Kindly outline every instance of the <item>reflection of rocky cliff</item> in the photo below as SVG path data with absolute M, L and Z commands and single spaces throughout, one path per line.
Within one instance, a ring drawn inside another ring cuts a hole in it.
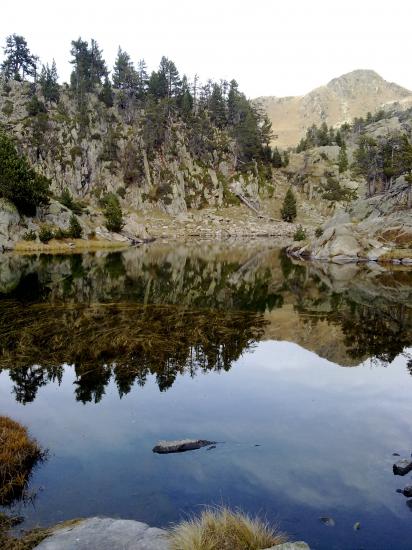
M 200 370 L 228 370 L 243 351 L 262 338 L 292 341 L 340 365 L 356 365 L 368 358 L 388 364 L 412 342 L 412 273 L 405 271 L 386 271 L 354 266 L 296 264 L 278 250 L 265 245 L 225 247 L 221 245 L 176 246 L 172 249 L 165 245 L 158 244 L 114 254 L 27 257 L 3 256 L 0 268 L 0 283 L 3 297 L 0 301 L 0 368 L 11 369 L 17 398 L 24 402 L 32 400 L 39 386 L 61 377 L 63 363 L 74 364 L 77 376 L 76 397 L 83 401 L 101 399 L 109 380 L 114 377 L 120 393 L 127 393 L 134 383 L 143 384 L 149 374 L 155 375 L 160 389 L 168 388 L 180 372 L 194 374 Z

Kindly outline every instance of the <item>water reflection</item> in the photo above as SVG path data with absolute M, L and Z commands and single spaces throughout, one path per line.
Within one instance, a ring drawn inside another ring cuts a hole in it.
M 149 375 L 154 375 L 161 391 L 169 389 L 180 374 L 194 375 L 199 372 L 229 370 L 234 362 L 257 341 L 264 339 L 290 340 L 342 365 L 356 365 L 368 358 L 375 364 L 388 365 L 412 343 L 412 277 L 409 271 L 385 271 L 356 266 L 300 265 L 270 247 L 166 246 L 158 244 L 118 253 L 57 256 L 2 256 L 0 267 L 0 370 L 9 370 L 16 400 L 21 403 L 33 402 L 39 388 L 50 382 L 61 382 L 65 364 L 74 365 L 76 377 L 74 394 L 78 401 L 96 403 L 101 400 L 111 379 L 115 381 L 120 397 L 130 392 L 133 386 L 143 386 Z

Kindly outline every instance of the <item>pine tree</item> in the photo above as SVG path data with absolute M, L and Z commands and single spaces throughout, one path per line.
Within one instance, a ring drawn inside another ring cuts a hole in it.
M 105 206 L 104 213 L 106 220 L 106 226 L 109 231 L 116 232 L 120 232 L 123 226 L 123 220 L 121 207 L 117 196 L 113 194 L 108 194 L 105 199 Z
M 100 101 L 102 101 L 108 108 L 113 107 L 114 102 L 113 99 L 113 93 L 110 81 L 108 77 L 106 75 L 101 91 L 100 91 L 98 96 Z
M 137 93 L 138 75 L 135 69 L 128 53 L 119 48 L 113 71 L 113 86 L 115 89 L 122 90 L 130 94 Z
M 190 91 L 190 87 L 187 78 L 185 74 L 182 79 L 182 83 L 180 96 L 178 98 L 178 105 L 183 117 L 187 120 L 191 115 L 193 110 L 194 104 L 193 98 Z
M 281 168 L 283 163 L 282 162 L 282 158 L 280 153 L 277 147 L 274 148 L 272 155 L 272 165 L 276 168 Z
M 148 81 L 149 79 L 147 71 L 147 67 L 146 63 L 144 59 L 139 59 L 137 66 L 137 95 L 139 99 L 142 99 L 145 95 L 147 91 Z
M 159 71 L 160 81 L 166 83 L 166 93 L 163 97 L 173 98 L 179 95 L 181 83 L 178 71 L 174 62 L 163 56 L 160 62 Z
M 234 125 L 239 121 L 238 116 L 239 115 L 238 106 L 239 93 L 238 86 L 237 82 L 235 80 L 231 80 L 229 89 L 227 105 L 228 105 L 228 125 Z
M 42 66 L 42 70 L 39 79 L 39 81 L 45 101 L 51 103 L 58 103 L 60 96 L 60 88 L 58 82 L 58 77 L 56 65 L 54 58 L 51 67 L 47 64 Z
M 1 66 L 1 70 L 6 80 L 12 79 L 19 80 L 24 80 L 26 76 L 36 78 L 38 58 L 37 56 L 31 54 L 26 41 L 24 37 L 16 34 L 6 37 L 6 45 L 4 48 L 5 59 Z
M 289 188 L 285 196 L 281 211 L 281 215 L 283 220 L 290 223 L 294 221 L 297 215 L 296 199 L 294 194 L 291 188 Z
M 346 146 L 344 142 L 343 142 L 339 152 L 338 159 L 338 165 L 339 173 L 343 173 L 344 172 L 348 169 L 348 159 L 347 155 Z
M 75 92 L 79 103 L 84 102 L 86 92 L 93 92 L 97 86 L 102 85 L 102 79 L 106 77 L 108 73 L 104 59 L 96 41 L 92 38 L 90 48 L 87 41 L 80 39 L 72 42 L 71 54 L 73 58 L 70 62 L 74 67 L 71 77 L 71 87 Z
M 209 107 L 210 117 L 215 126 L 219 128 L 223 128 L 226 123 L 226 115 L 225 102 L 223 98 L 222 91 L 221 87 L 216 83 L 213 86 L 212 91 L 209 102 Z
M 12 201 L 22 214 L 33 216 L 36 212 L 36 207 L 49 204 L 49 189 L 50 181 L 45 177 L 39 174 L 31 168 L 26 158 L 19 155 L 11 139 L 5 135 L 0 133 L 0 196 Z
M 82 236 L 83 231 L 77 217 L 73 214 L 72 214 L 69 221 L 69 228 L 68 233 L 70 237 L 76 239 L 80 239 Z

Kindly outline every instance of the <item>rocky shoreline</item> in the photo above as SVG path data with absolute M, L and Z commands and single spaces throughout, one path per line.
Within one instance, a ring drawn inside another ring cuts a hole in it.
M 55 527 L 49 536 L 36 546 L 36 550 L 74 550 L 89 550 L 93 549 L 106 550 L 172 550 L 169 541 L 169 533 L 165 530 L 151 527 L 144 523 L 132 520 L 98 517 L 94 517 L 73 522 L 70 526 Z M 288 542 L 274 546 L 264 550 L 311 550 L 305 542 Z

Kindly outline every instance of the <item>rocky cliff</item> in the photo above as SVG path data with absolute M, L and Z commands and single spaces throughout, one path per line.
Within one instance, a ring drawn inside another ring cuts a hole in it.
M 279 98 L 270 96 L 257 98 L 256 102 L 264 108 L 271 121 L 277 137 L 273 143 L 282 148 L 295 146 L 304 135 L 307 129 L 314 124 L 319 125 L 324 121 L 330 126 L 340 125 L 357 117 L 365 116 L 367 112 L 373 113 L 383 107 L 389 106 L 396 102 L 401 106 L 407 107 L 412 105 L 412 92 L 394 83 L 388 82 L 375 72 L 370 70 L 356 70 L 332 80 L 326 85 L 320 87 L 303 96 L 299 96 Z
M 15 137 L 21 151 L 25 153 L 37 169 L 52 180 L 52 192 L 58 197 L 67 188 L 74 197 L 80 198 L 94 206 L 105 193 L 117 193 L 124 209 L 159 209 L 173 215 L 191 208 L 197 209 L 207 206 L 220 206 L 238 201 L 231 191 L 231 183 L 236 182 L 246 195 L 256 198 L 267 180 L 257 163 L 248 170 L 236 170 L 237 155 L 236 146 L 227 131 L 214 126 L 206 119 L 196 126 L 189 124 L 166 107 L 162 111 L 156 103 L 150 108 L 125 110 L 115 98 L 113 107 L 106 106 L 95 93 L 88 94 L 86 106 L 80 110 L 68 85 L 62 86 L 58 103 L 44 103 L 39 86 L 31 83 L 11 81 L 0 83 L 0 127 Z

